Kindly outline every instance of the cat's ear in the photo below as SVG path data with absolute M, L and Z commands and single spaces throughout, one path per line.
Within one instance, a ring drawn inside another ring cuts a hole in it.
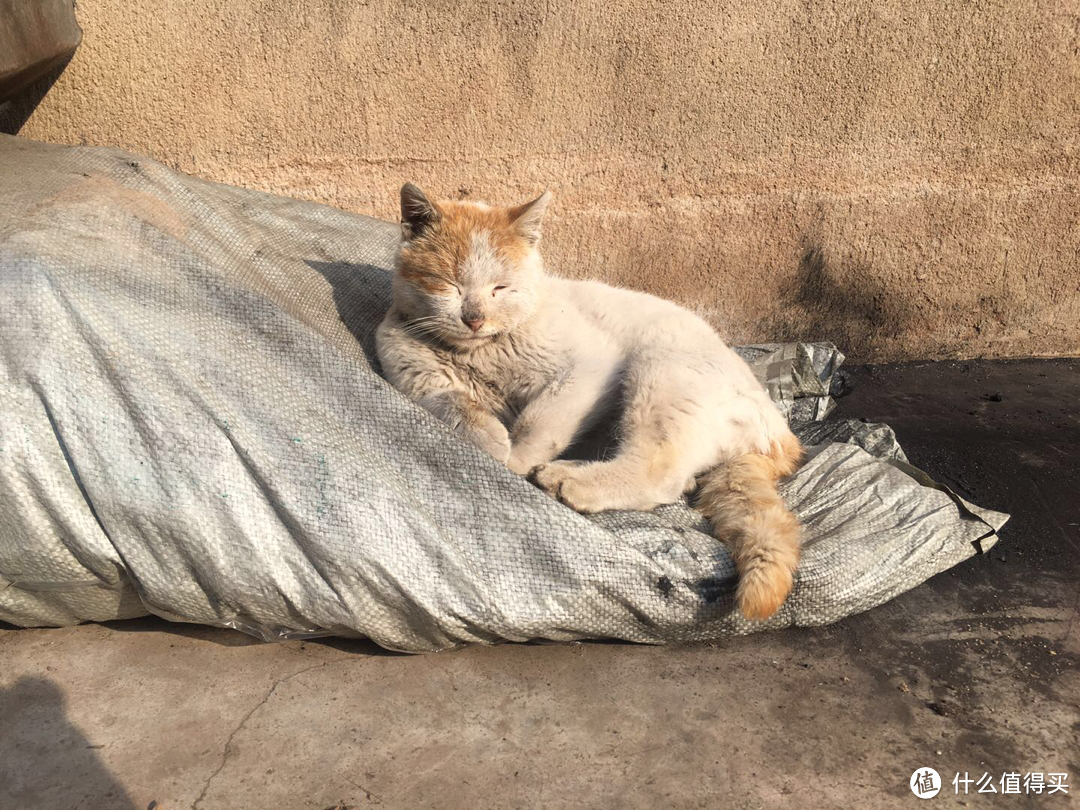
M 540 241 L 542 220 L 551 197 L 550 191 L 544 191 L 539 197 L 529 202 L 511 209 L 509 213 L 511 219 L 517 232 L 531 244 L 536 244 Z
M 437 223 L 441 217 L 441 213 L 438 208 L 424 193 L 420 188 L 413 184 L 407 182 L 402 187 L 400 192 L 401 212 L 401 221 L 406 238 L 414 238 Z

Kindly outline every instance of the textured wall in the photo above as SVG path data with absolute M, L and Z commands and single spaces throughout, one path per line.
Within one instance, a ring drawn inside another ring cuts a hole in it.
M 49 141 L 125 146 L 197 175 L 392 218 L 399 184 L 409 178 L 436 194 L 517 202 L 548 186 L 556 193 L 546 244 L 550 265 L 566 274 L 596 276 L 666 295 L 698 309 L 734 340 L 798 337 L 835 339 L 855 358 L 883 360 L 942 356 L 1080 354 L 1080 8 L 1074 0 L 1002 0 L 944 3 L 934 0 L 694 0 L 601 0 L 536 2 L 209 0 L 78 0 L 84 46 L 20 134 Z

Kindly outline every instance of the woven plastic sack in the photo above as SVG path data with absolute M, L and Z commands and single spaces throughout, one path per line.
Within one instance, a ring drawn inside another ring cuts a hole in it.
M 393 649 L 423 651 L 504 640 L 613 638 L 652 643 L 685 641 L 792 625 L 819 625 L 877 605 L 991 545 L 1006 515 L 972 507 L 907 465 L 888 428 L 845 422 L 813 422 L 830 411 L 829 382 L 842 357 L 828 344 L 745 347 L 743 351 L 803 436 L 815 442 L 809 463 L 782 487 L 784 496 L 806 525 L 805 549 L 794 592 L 770 621 L 749 623 L 733 608 L 734 568 L 729 554 L 685 503 L 643 513 L 576 514 L 511 473 L 393 390 L 374 369 L 373 332 L 390 300 L 389 275 L 398 227 L 314 204 L 199 181 L 139 157 L 113 150 L 47 146 L 4 136 L 0 141 L 0 620 L 20 625 L 63 625 L 146 615 L 236 628 L 270 639 L 319 634 L 361 635 Z

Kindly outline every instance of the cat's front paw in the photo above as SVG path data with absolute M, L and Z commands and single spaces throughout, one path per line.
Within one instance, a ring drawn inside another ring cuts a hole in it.
M 511 471 L 518 475 L 525 476 L 532 470 L 534 466 L 530 460 L 516 456 L 515 452 L 512 450 L 506 464 Z
M 503 425 L 495 420 L 488 423 L 474 427 L 470 432 L 470 438 L 482 449 L 503 465 L 507 463 L 511 454 L 511 442 L 507 431 Z
M 521 445 L 515 445 L 512 450 L 506 463 L 508 468 L 516 474 L 526 476 L 539 465 L 548 459 L 540 456 Z
M 595 483 L 586 477 L 584 464 L 580 462 L 563 460 L 540 465 L 531 471 L 530 480 L 548 494 L 570 508 L 583 513 L 602 511 L 608 507 L 597 495 Z

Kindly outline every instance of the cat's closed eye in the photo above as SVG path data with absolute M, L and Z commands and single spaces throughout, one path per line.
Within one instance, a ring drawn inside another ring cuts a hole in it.
M 493 288 L 492 293 L 493 297 L 497 292 L 507 289 L 507 285 L 498 285 Z
M 432 283 L 440 294 L 460 294 L 460 288 L 457 284 L 442 277 L 430 273 L 427 278 L 430 278 Z

